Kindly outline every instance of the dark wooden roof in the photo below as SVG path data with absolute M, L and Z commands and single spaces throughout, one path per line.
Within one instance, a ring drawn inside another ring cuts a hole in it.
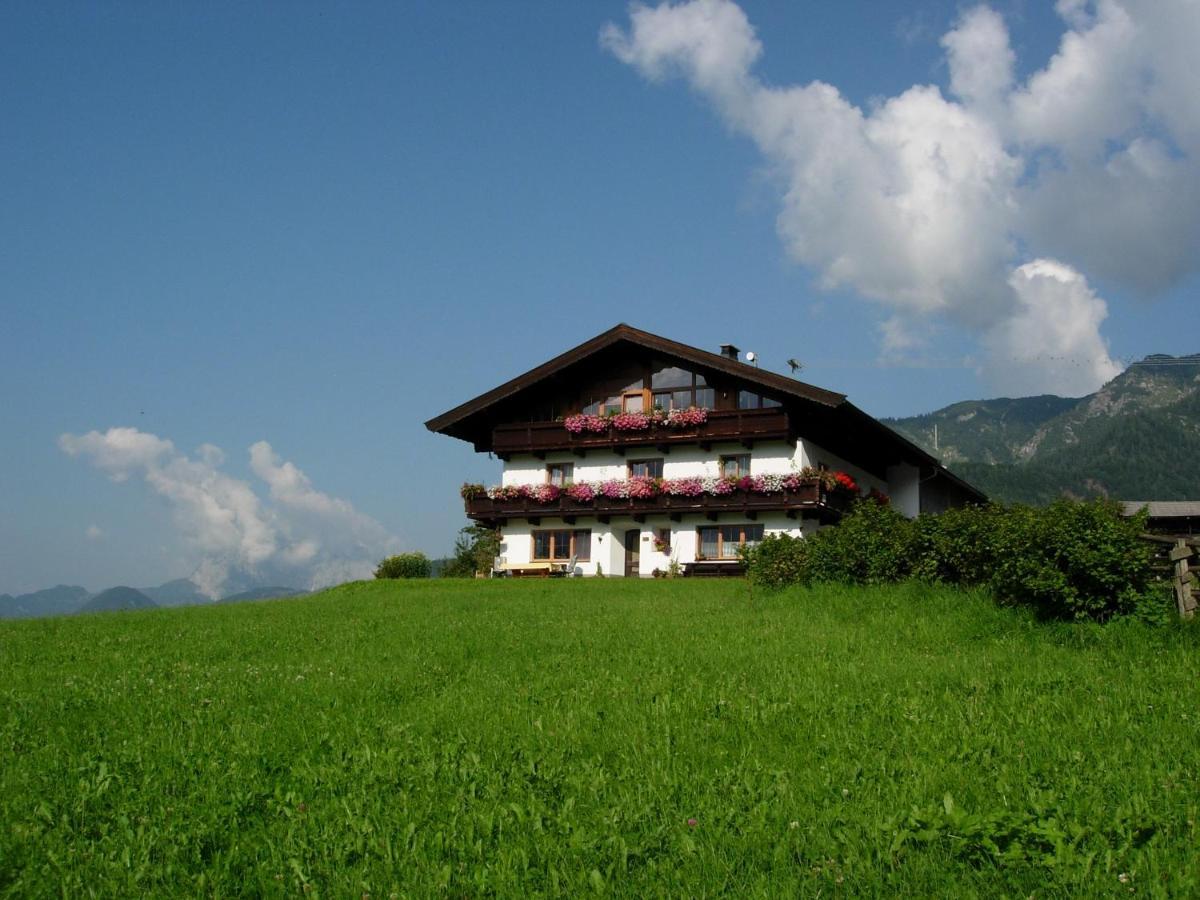
M 823 446 L 827 445 L 821 439 L 836 436 L 836 446 L 827 446 L 829 450 L 850 459 L 847 449 L 870 454 L 877 470 L 884 457 L 896 462 L 904 461 L 933 471 L 927 477 L 945 477 L 980 503 L 987 499 L 979 490 L 946 470 L 939 461 L 915 444 L 848 402 L 845 395 L 814 386 L 722 355 L 695 348 L 621 323 L 548 361 L 424 423 L 429 430 L 476 443 L 480 450 L 479 428 L 494 408 L 520 393 L 541 384 L 603 350 L 623 344 L 651 350 L 674 359 L 731 376 L 741 382 L 757 386 L 806 410 L 805 421 L 815 432 L 811 437 Z
M 745 381 L 756 382 L 770 389 L 833 407 L 844 401 L 846 396 L 763 370 L 748 364 L 655 335 L 622 323 L 513 379 L 426 422 L 428 430 L 454 435 L 453 426 L 500 401 L 550 378 L 564 369 L 606 348 L 625 342 L 734 376 Z

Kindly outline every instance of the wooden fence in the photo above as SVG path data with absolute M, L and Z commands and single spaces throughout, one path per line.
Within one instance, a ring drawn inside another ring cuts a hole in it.
M 1153 569 L 1158 577 L 1171 579 L 1179 615 L 1183 618 L 1190 619 L 1194 617 L 1197 606 L 1195 572 L 1189 566 L 1189 559 L 1200 554 L 1195 553 L 1200 547 L 1200 539 L 1147 534 L 1142 537 L 1155 545 L 1156 549 L 1153 565 Z

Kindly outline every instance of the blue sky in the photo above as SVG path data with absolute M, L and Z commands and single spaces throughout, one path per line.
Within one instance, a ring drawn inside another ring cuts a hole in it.
M 746 71 L 706 73 L 696 45 L 653 43 L 685 33 L 679 15 L 638 33 L 625 3 L 317 4 L 10 4 L 0 9 L 0 247 L 0 507 L 0 591 L 19 592 L 58 583 L 148 585 L 189 574 L 211 557 L 300 580 L 322 565 L 400 547 L 447 553 L 463 518 L 457 488 L 463 480 L 495 481 L 500 466 L 461 443 L 425 432 L 422 422 L 622 320 L 704 348 L 732 341 L 781 371 L 788 356 L 804 360 L 806 380 L 843 392 L 874 415 L 906 415 L 1017 386 L 1070 394 L 1084 382 L 1019 355 L 1045 321 L 1009 308 L 1047 286 L 1083 319 L 1106 303 L 1107 317 L 1065 353 L 1109 354 L 1088 372 L 1153 352 L 1197 352 L 1196 332 L 1170 323 L 1194 319 L 1196 284 L 1194 222 L 1131 204 L 1150 224 L 1136 232 L 1167 248 L 1156 270 L 1087 247 L 1131 241 L 1127 233 L 1095 234 L 1064 212 L 1093 170 L 1070 167 L 1075 138 L 1025 132 L 999 141 L 1028 166 L 1012 188 L 1024 191 L 1045 153 L 1060 154 L 1061 183 L 1021 196 L 1032 212 L 1011 230 L 1006 258 L 979 263 L 1009 271 L 1046 255 L 1070 267 L 981 280 L 978 305 L 959 288 L 928 288 L 921 272 L 874 271 L 872 262 L 905 248 L 863 244 L 846 209 L 830 210 L 832 248 L 813 249 L 812 202 L 786 227 L 789 188 L 805 187 L 792 151 L 768 145 L 769 115 L 745 119 L 725 88 L 759 92 L 821 80 L 867 117 L 917 84 L 951 95 L 954 72 L 941 36 L 958 27 L 967 53 L 1000 53 L 988 41 L 1003 22 L 1017 86 L 1052 63 L 1067 28 L 1100 42 L 1106 6 L 1000 2 L 965 28 L 966 6 L 949 3 L 741 4 L 762 50 Z M 1122 148 L 1166 147 L 1150 160 L 1178 196 L 1194 196 L 1193 110 L 1155 101 L 1146 134 L 1119 126 L 1106 172 L 1123 163 Z M 166 444 L 102 442 L 110 428 L 135 429 Z M 247 563 L 247 521 L 270 529 Z M 830 288 L 835 257 L 853 263 Z M 1140 23 L 1138 2 L 1117 10 Z

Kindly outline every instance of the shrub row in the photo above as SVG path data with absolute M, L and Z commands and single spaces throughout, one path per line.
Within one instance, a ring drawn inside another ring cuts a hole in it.
M 748 574 L 756 583 L 771 587 L 818 582 L 877 584 L 912 578 L 952 584 L 987 586 L 1000 602 L 1030 605 L 1046 618 L 1105 620 L 1114 616 L 1134 614 L 1159 621 L 1167 617 L 1170 608 L 1161 591 L 1151 590 L 1150 549 L 1139 537 L 1146 525 L 1142 517 L 1123 518 L 1115 501 L 1077 502 L 1063 499 L 1043 508 L 995 505 L 962 508 L 909 520 L 892 508 L 869 500 L 858 501 L 838 526 L 822 529 L 807 538 L 771 535 L 745 554 Z

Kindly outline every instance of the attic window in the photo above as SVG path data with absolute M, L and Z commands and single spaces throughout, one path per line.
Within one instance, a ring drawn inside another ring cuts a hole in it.
M 652 405 L 667 412 L 673 409 L 684 409 L 692 406 L 712 408 L 715 400 L 713 389 L 709 388 L 704 375 L 674 366 L 665 365 L 656 367 L 651 376 Z

